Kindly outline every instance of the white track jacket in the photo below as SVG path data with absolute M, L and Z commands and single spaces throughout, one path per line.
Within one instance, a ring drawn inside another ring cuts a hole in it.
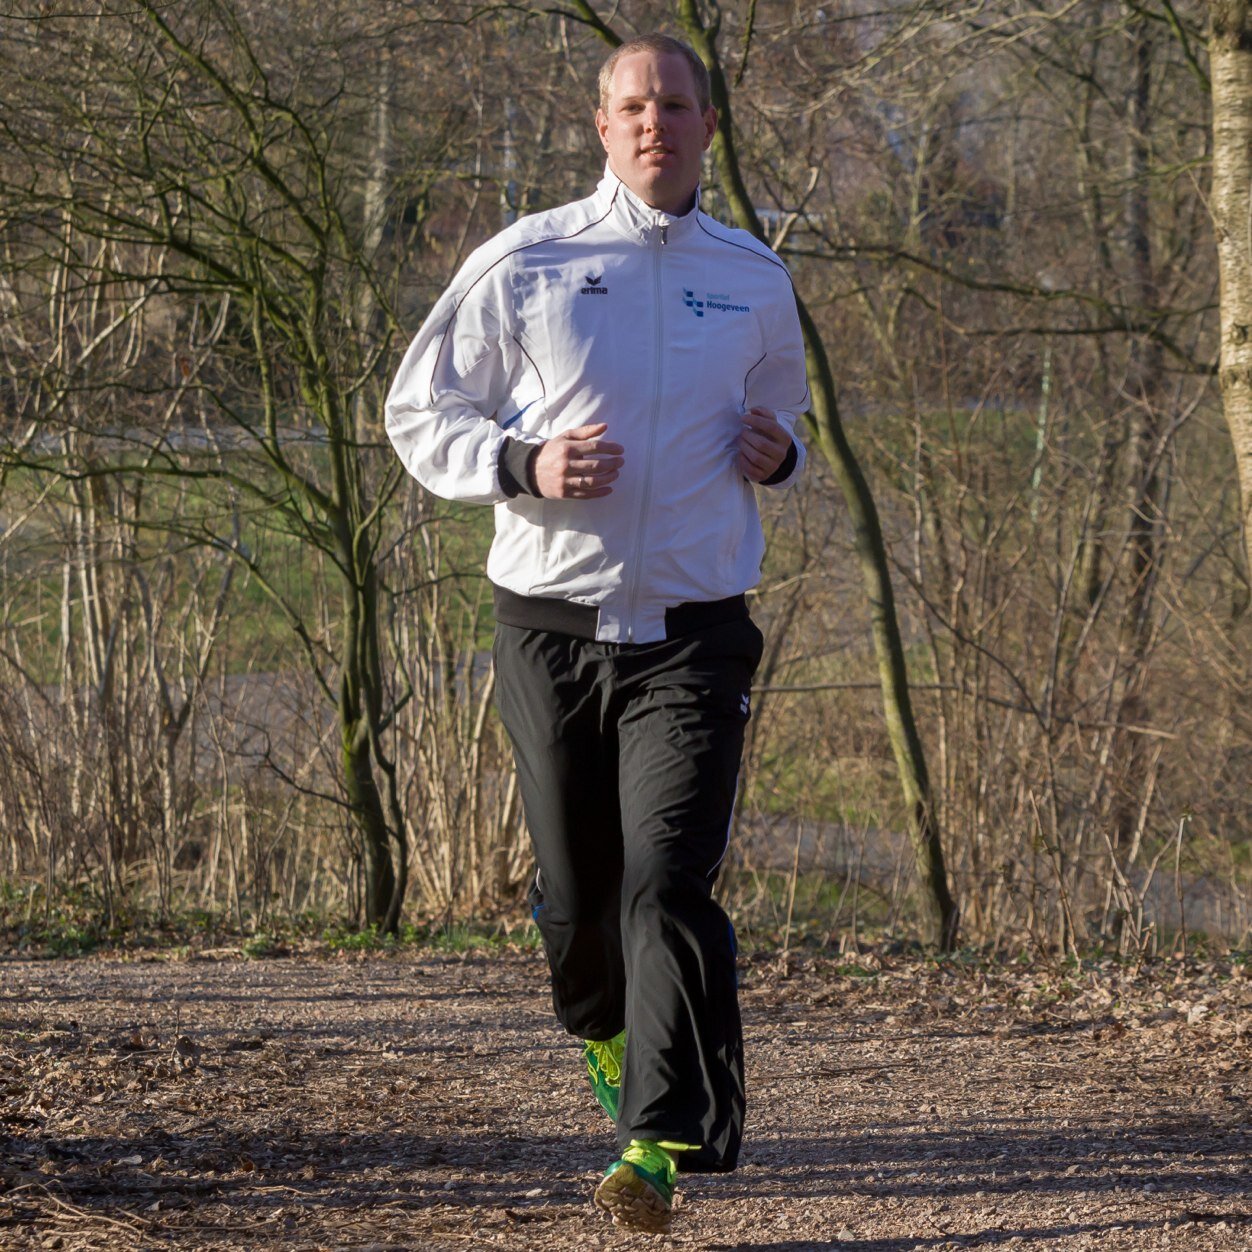
M 723 226 L 695 208 L 680 218 L 649 208 L 609 171 L 592 197 L 521 219 L 474 252 L 426 319 L 404 358 L 386 403 L 386 431 L 406 467 L 427 489 L 445 498 L 495 505 L 496 534 L 486 571 L 493 582 L 520 595 L 559 598 L 598 608 L 597 640 L 621 643 L 663 640 L 667 606 L 734 597 L 757 584 L 764 543 L 753 489 L 736 464 L 741 415 L 756 405 L 772 409 L 792 434 L 798 456 L 787 483 L 801 472 L 806 457 L 793 425 L 809 404 L 801 331 L 788 271 L 774 253 L 746 232 Z M 507 439 L 539 443 L 567 429 L 607 422 L 606 439 L 624 445 L 624 463 L 610 495 L 588 501 L 505 495 L 497 470 Z

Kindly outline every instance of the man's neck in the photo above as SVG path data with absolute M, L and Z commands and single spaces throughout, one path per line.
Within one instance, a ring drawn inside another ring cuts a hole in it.
M 682 206 L 678 209 L 674 211 L 666 210 L 661 211 L 671 212 L 671 216 L 681 217 L 686 216 L 695 207 L 696 201 L 696 191 L 693 190 Z
M 653 203 L 637 192 L 608 165 L 607 169 L 641 206 L 676 218 L 685 217 L 695 208 L 698 200 L 698 184 L 682 202 L 680 207 L 672 208 L 662 205 Z

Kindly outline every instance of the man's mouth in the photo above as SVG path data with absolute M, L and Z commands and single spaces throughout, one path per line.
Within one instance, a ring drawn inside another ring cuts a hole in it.
M 642 149 L 642 155 L 670 155 L 670 150 L 663 146 L 657 145 Z

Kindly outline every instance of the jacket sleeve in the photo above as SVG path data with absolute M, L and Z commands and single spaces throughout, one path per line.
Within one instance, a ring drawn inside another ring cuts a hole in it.
M 810 407 L 803 339 L 793 289 L 786 279 L 765 320 L 766 354 L 748 376 L 745 408 L 762 407 L 774 410 L 779 421 L 792 436 L 792 448 L 778 472 L 759 485 L 784 488 L 797 480 L 806 464 L 806 450 L 796 431 L 797 421 Z
M 485 274 L 471 261 L 436 304 L 404 356 L 385 405 L 385 423 L 388 436 L 406 468 L 426 488 L 441 497 L 475 503 L 497 503 L 508 498 L 498 471 L 500 457 L 511 436 L 503 431 L 495 418 L 507 398 L 513 361 L 512 342 L 501 332 L 501 300 L 507 298 L 507 291 L 490 270 Z

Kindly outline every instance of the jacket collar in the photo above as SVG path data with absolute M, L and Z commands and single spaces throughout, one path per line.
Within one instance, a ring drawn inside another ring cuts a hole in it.
M 684 215 L 673 215 L 647 205 L 627 187 L 607 165 L 596 193 L 608 211 L 608 219 L 619 232 L 632 241 L 645 245 L 651 243 L 655 232 L 665 226 L 667 242 L 673 242 L 695 230 L 700 211 L 700 190 L 697 186 L 693 207 Z

